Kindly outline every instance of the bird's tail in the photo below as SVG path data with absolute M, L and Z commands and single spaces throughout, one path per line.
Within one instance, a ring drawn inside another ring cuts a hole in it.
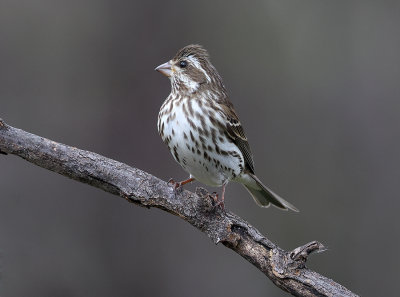
M 270 203 L 277 207 L 281 209 L 286 210 L 290 209 L 296 212 L 300 211 L 294 206 L 276 194 L 268 188 L 253 174 L 247 173 L 246 179 L 246 183 L 243 183 L 246 188 L 252 196 L 257 204 L 262 207 L 269 207 Z

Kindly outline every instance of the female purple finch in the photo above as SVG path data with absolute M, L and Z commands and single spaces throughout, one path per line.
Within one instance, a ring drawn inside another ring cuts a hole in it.
M 171 84 L 171 92 L 161 107 L 158 117 L 158 130 L 162 140 L 166 143 L 174 158 L 190 175 L 190 179 L 174 184 L 177 188 L 195 179 L 207 185 L 214 186 L 222 186 L 222 194 L 218 203 L 223 209 L 224 201 L 225 187 L 230 180 L 243 184 L 260 207 L 267 207 L 272 204 L 280 209 L 298 211 L 294 206 L 277 195 L 264 185 L 255 175 L 254 164 L 250 147 L 241 124 L 232 104 L 229 100 L 225 87 L 219 74 L 210 61 L 208 53 L 201 45 L 189 45 L 179 50 L 173 59 L 155 69 L 170 78 Z

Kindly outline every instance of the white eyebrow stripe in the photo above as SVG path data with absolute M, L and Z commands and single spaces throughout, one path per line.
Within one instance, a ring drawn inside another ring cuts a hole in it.
M 193 63 L 194 66 L 203 72 L 206 77 L 207 81 L 210 82 L 211 82 L 211 79 L 207 73 L 201 66 L 199 61 L 196 57 L 192 56 L 189 56 L 187 57 L 189 61 Z

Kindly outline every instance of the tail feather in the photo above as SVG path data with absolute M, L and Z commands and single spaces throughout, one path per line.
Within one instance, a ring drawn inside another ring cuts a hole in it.
M 248 173 L 249 178 L 246 183 L 243 183 L 246 188 L 250 193 L 257 204 L 262 207 L 267 207 L 271 204 L 281 209 L 286 210 L 291 209 L 292 211 L 299 212 L 297 208 L 282 198 L 265 186 L 254 174 Z

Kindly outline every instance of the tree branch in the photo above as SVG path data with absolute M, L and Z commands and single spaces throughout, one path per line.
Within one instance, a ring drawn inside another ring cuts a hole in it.
M 145 172 L 114 160 L 102 156 L 92 152 L 82 150 L 59 143 L 50 140 L 7 125 L 0 118 L 0 153 L 5 154 L 14 154 L 30 162 L 73 179 L 99 188 L 124 198 L 131 202 L 144 207 L 156 207 L 178 216 L 208 235 L 215 244 L 220 242 L 240 255 L 255 266 L 267 276 L 280 288 L 296 296 L 358 296 L 341 285 L 307 268 L 304 263 L 312 252 L 320 252 L 326 250 L 321 243 L 314 241 L 288 252 L 284 251 L 244 220 L 229 211 L 225 212 L 214 206 L 213 200 L 205 189 L 198 188 L 195 193 L 184 191 L 177 193 L 163 181 Z

